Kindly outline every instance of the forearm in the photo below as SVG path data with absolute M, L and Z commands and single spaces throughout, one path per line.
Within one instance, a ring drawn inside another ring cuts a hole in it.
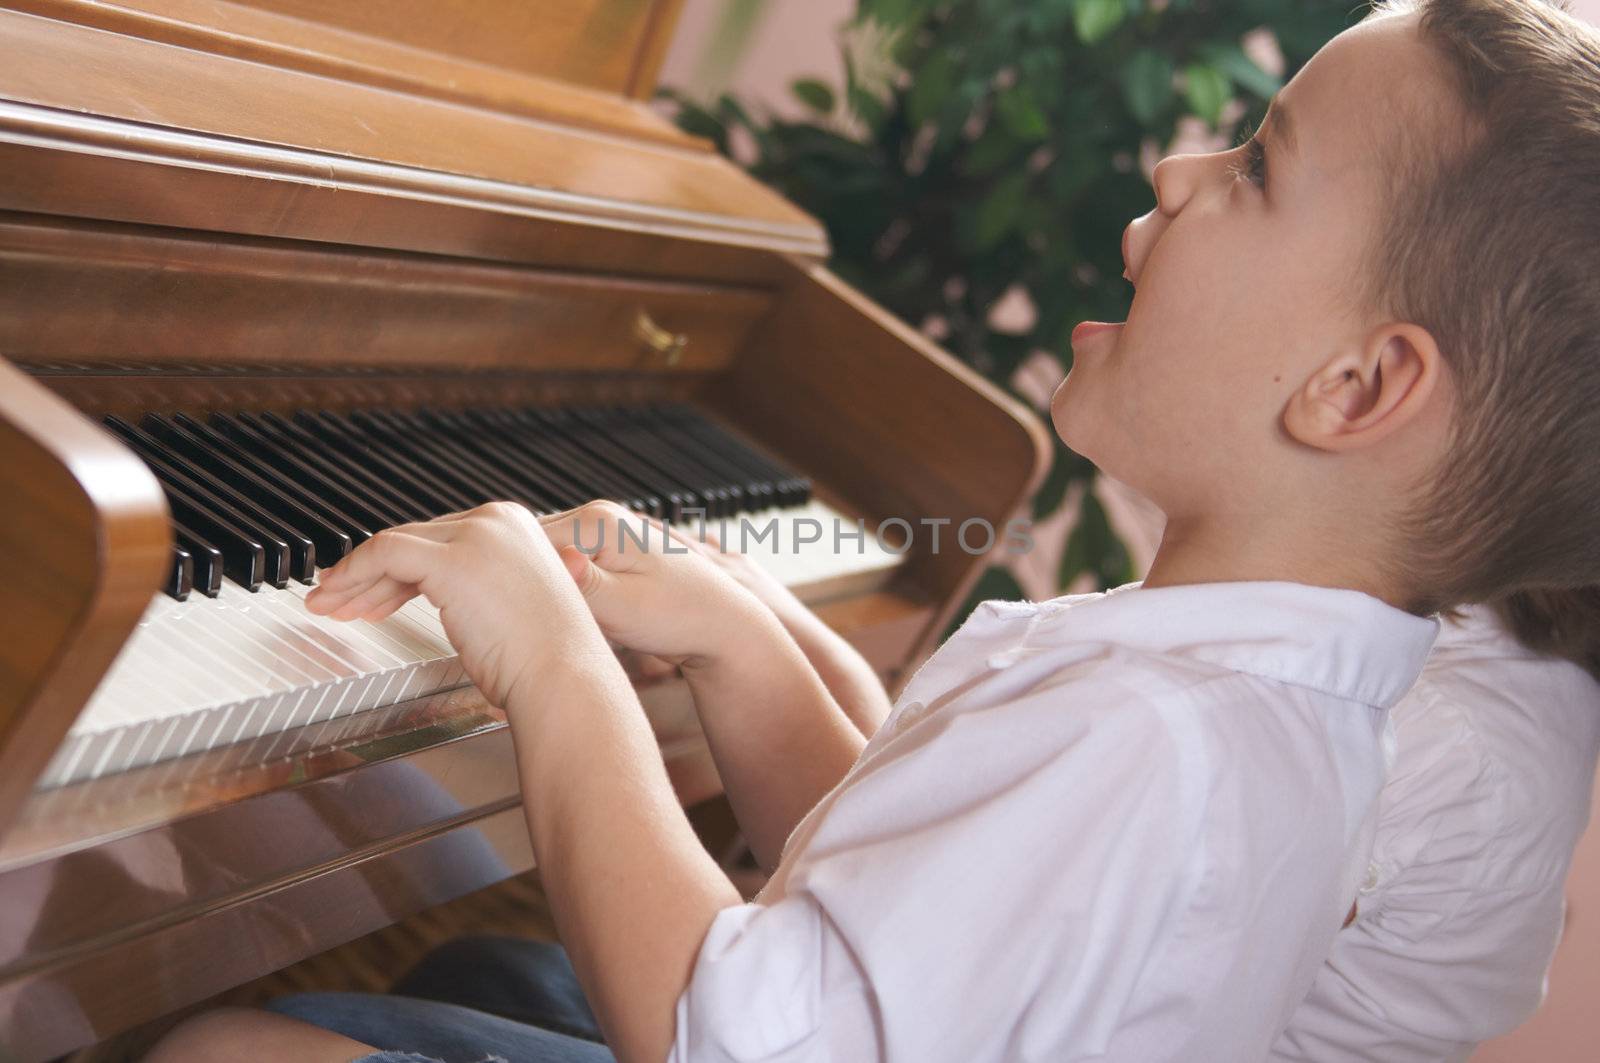
M 699 659 L 683 668 L 728 799 L 753 854 L 765 868 L 775 867 L 787 839 L 800 820 L 850 770 L 865 744 L 863 735 L 840 708 L 801 649 L 772 612 L 751 600 L 754 607 L 744 621 L 739 642 L 726 654 Z
M 891 699 L 877 673 L 852 645 L 796 599 L 773 605 L 773 610 L 797 644 L 843 712 L 865 739 L 870 739 L 886 719 L 892 707 Z
M 507 699 L 526 815 L 541 876 L 560 933 L 610 1045 L 620 1061 L 655 1063 L 666 1056 L 675 1030 L 675 1009 L 711 920 L 719 910 L 740 903 L 740 896 L 702 848 L 677 802 L 643 711 L 614 656 L 600 643 L 540 675 L 537 688 Z

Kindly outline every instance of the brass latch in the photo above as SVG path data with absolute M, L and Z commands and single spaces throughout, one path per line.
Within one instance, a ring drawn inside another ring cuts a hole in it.
M 681 361 L 682 353 L 688 341 L 688 337 L 683 334 L 675 333 L 663 328 L 654 321 L 646 310 L 641 309 L 638 313 L 634 327 L 634 335 L 656 353 L 663 357 L 668 367 L 674 367 Z

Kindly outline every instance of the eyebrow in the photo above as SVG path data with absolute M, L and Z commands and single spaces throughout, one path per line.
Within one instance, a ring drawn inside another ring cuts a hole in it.
M 1298 154 L 1298 146 L 1295 126 L 1291 113 L 1279 96 L 1274 96 L 1262 124 L 1260 133 L 1264 138 L 1279 143 L 1291 154 Z

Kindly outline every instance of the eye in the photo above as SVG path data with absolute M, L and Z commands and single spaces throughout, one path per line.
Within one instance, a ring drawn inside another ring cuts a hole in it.
M 1252 129 L 1245 134 L 1248 138 L 1242 144 L 1244 151 L 1243 158 L 1234 164 L 1230 171 L 1237 178 L 1247 180 L 1258 187 L 1264 188 L 1266 180 L 1267 171 L 1265 147 Z

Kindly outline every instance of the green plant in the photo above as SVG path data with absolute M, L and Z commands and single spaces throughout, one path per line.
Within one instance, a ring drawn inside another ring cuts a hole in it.
M 1241 42 L 1263 28 L 1277 41 L 1288 74 L 1362 12 L 1357 0 L 862 0 L 847 36 L 844 96 L 815 79 L 793 85 L 812 116 L 799 122 L 755 115 L 727 94 L 707 106 L 677 96 L 679 125 L 709 139 L 828 226 L 835 270 L 909 323 L 927 328 L 951 351 L 1008 388 L 1025 358 L 1044 351 L 1070 369 L 1069 331 L 1081 319 L 1124 319 L 1132 292 L 1121 276 L 1120 235 L 1127 220 L 1150 209 L 1154 200 L 1139 159 L 1171 141 L 1179 120 L 1192 114 L 1214 129 L 1234 116 L 1257 121 L 1281 79 L 1250 58 Z M 1104 587 L 1131 579 L 1128 558 L 1094 495 L 1088 492 L 1058 573 L 1061 587 L 1087 571 Z M 1058 510 L 1074 482 L 1090 483 L 1094 467 L 1059 443 L 1052 470 L 1032 503 L 1037 518 Z M 992 318 L 997 303 L 1024 291 L 1036 312 L 1021 331 L 1004 331 Z M 994 568 L 979 589 L 984 596 L 1022 596 L 1008 572 Z

